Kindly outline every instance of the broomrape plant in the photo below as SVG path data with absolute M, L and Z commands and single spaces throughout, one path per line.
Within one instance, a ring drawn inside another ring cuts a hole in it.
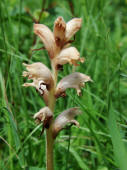
M 31 83 L 25 83 L 22 85 L 26 87 L 31 86 L 36 88 L 43 98 L 44 102 L 47 105 L 34 115 L 34 119 L 36 119 L 39 123 L 43 123 L 43 126 L 46 131 L 46 166 L 47 170 L 53 170 L 53 148 L 54 142 L 58 134 L 68 123 L 73 124 L 79 127 L 79 123 L 74 119 L 75 116 L 80 114 L 81 112 L 78 107 L 70 108 L 64 111 L 54 120 L 53 114 L 56 101 L 57 98 L 66 96 L 66 88 L 75 88 L 79 96 L 81 93 L 81 87 L 83 87 L 85 82 L 91 81 L 90 77 L 82 73 L 76 72 L 66 76 L 57 84 L 57 78 L 59 70 L 61 70 L 63 65 L 68 63 L 72 65 L 77 66 L 79 62 L 84 62 L 84 59 L 80 57 L 78 50 L 74 47 L 69 47 L 73 41 L 71 39 L 74 35 L 80 28 L 82 23 L 82 18 L 75 18 L 66 23 L 62 17 L 58 17 L 54 23 L 53 33 L 46 25 L 40 24 L 34 24 L 34 33 L 39 36 L 44 44 L 45 48 L 48 52 L 49 58 L 51 63 L 52 71 L 43 64 L 38 62 L 31 64 L 27 64 L 23 63 L 27 71 L 23 71 L 23 76 L 34 81 Z

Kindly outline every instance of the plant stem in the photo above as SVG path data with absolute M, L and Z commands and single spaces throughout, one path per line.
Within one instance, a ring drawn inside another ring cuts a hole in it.
M 52 131 L 51 126 L 50 128 L 46 130 L 46 170 L 53 170 L 53 145 L 54 141 L 52 135 Z
M 46 130 L 46 170 L 51 170 L 55 169 L 53 167 L 53 150 L 54 140 L 52 134 L 52 129 L 53 119 L 50 123 L 50 125 L 49 129 Z M 54 82 L 54 87 L 51 89 L 49 97 L 49 102 L 48 106 L 52 111 L 53 112 L 54 112 L 55 102 L 56 104 L 55 94 L 55 90 L 57 82 L 57 70 L 55 68 L 53 62 L 52 65 L 53 76 Z
M 53 146 L 54 140 L 52 134 L 52 125 L 53 119 L 50 123 L 50 127 L 46 130 L 46 170 L 53 170 Z M 48 105 L 49 107 L 52 111 L 53 113 L 55 103 L 54 92 L 54 91 L 53 89 L 50 93 L 49 98 L 49 105 Z

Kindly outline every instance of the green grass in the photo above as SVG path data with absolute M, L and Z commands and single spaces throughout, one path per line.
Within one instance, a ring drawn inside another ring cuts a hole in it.
M 92 77 L 94 83 L 87 83 L 86 87 L 82 90 L 82 96 L 78 97 L 75 90 L 67 89 L 67 98 L 58 98 L 55 113 L 57 115 L 68 107 L 79 106 L 84 113 L 76 119 L 80 122 L 80 129 L 72 127 L 61 132 L 57 138 L 55 148 L 54 162 L 55 170 L 119 170 L 126 170 L 127 168 L 127 108 L 127 17 L 126 13 L 127 9 L 127 0 L 118 0 L 114 1 L 108 0 L 81 0 L 77 1 L 73 0 L 46 0 L 43 5 L 44 11 L 39 22 L 48 25 L 52 30 L 54 21 L 58 16 L 62 16 L 67 21 L 74 17 L 82 17 L 83 21 L 81 30 L 76 34 L 75 41 L 72 45 L 76 47 L 80 52 L 81 56 L 85 57 L 86 61 L 75 69 Z M 22 85 L 24 81 L 22 77 L 22 72 L 24 69 L 22 65 L 23 61 L 31 63 L 39 60 L 50 67 L 48 56 L 46 51 L 36 51 L 31 54 L 31 50 L 42 47 L 39 37 L 34 45 L 33 21 L 31 16 L 26 12 L 25 8 L 29 8 L 33 17 L 37 19 L 39 16 L 42 4 L 41 0 L 36 1 L 32 0 L 22 1 L 24 0 L 4 0 L 0 2 L 0 170 L 19 170 L 25 168 L 29 170 L 41 170 L 45 169 L 45 133 L 40 138 L 41 127 L 36 125 L 32 117 L 37 111 L 45 105 L 43 101 L 34 88 L 23 88 Z M 66 65 L 63 72 L 59 72 L 59 79 L 72 72 L 72 66 Z

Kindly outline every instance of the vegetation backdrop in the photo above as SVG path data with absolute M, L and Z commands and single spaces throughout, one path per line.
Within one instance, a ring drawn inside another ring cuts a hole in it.
M 19 170 L 24 168 L 28 170 L 38 170 L 45 169 L 45 132 L 40 138 L 41 125 L 37 126 L 33 119 L 33 115 L 45 104 L 34 88 L 23 88 L 22 85 L 25 81 L 22 77 L 23 68 L 22 63 L 26 62 L 30 63 L 40 61 L 49 66 L 49 60 L 46 50 L 32 51 L 32 49 L 37 49 L 43 46 L 42 42 L 33 34 L 33 23 L 38 22 L 45 24 L 52 29 L 54 21 L 58 16 L 62 16 L 66 22 L 74 17 L 81 17 L 83 21 L 82 27 L 76 35 L 73 45 L 80 51 L 81 56 L 85 57 L 86 62 L 75 68 L 76 70 L 91 76 L 93 83 L 88 83 L 82 90 L 83 95 L 78 97 L 75 90 L 67 90 L 68 97 L 58 99 L 55 110 L 55 115 L 72 106 L 79 106 L 84 113 L 77 118 L 80 123 L 80 128 L 69 127 L 64 131 L 60 133 L 56 141 L 54 158 L 55 162 L 55 170 L 127 170 L 127 90 L 127 1 L 125 0 L 64 0 L 4 0 L 0 2 L 0 170 Z M 72 72 L 73 66 L 66 65 L 63 70 L 59 75 L 59 79 Z

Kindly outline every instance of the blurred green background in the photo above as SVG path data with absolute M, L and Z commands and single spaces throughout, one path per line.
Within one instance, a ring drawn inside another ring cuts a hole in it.
M 58 16 L 62 16 L 66 22 L 75 17 L 81 17 L 83 21 L 82 27 L 75 37 L 75 41 L 72 45 L 76 47 L 80 52 L 81 56 L 85 57 L 86 61 L 75 69 L 92 77 L 94 83 L 88 83 L 82 90 L 82 96 L 78 97 L 75 90 L 67 89 L 67 97 L 58 99 L 55 110 L 55 116 L 66 109 L 75 106 L 79 106 L 83 112 L 77 119 L 80 123 L 80 129 L 74 127 L 68 128 L 61 132 L 57 138 L 55 147 L 54 162 L 55 170 L 127 170 L 127 92 L 127 0 L 47 0 L 2 0 L 0 3 L 0 170 L 18 170 L 22 169 L 31 170 L 45 170 L 45 132 L 40 138 L 41 126 L 36 125 L 32 117 L 38 111 L 44 106 L 44 102 L 33 87 L 23 89 L 22 84 L 26 81 L 22 77 L 23 68 L 22 63 L 26 62 L 30 63 L 40 61 L 47 65 L 50 69 L 50 63 L 46 50 L 41 50 L 32 52 L 32 49 L 36 49 L 43 46 L 42 42 L 33 34 L 33 23 L 38 21 L 46 25 L 52 29 L 54 21 Z M 73 67 L 68 64 L 64 66 L 64 71 L 59 73 L 59 79 L 72 72 Z

